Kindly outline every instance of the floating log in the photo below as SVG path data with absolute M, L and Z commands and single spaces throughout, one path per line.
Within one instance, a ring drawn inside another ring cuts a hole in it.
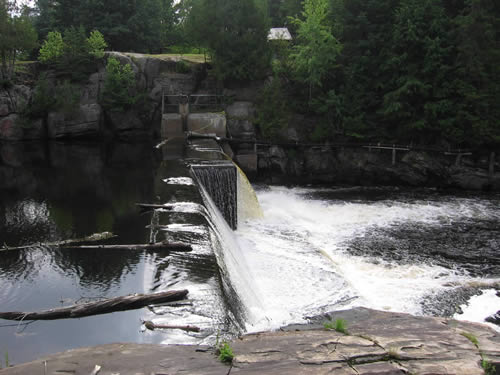
M 176 242 L 170 242 L 164 241 L 159 243 L 147 244 L 133 244 L 111 245 L 90 245 L 68 246 L 64 246 L 65 249 L 85 249 L 90 250 L 94 249 L 113 250 L 165 250 L 179 252 L 188 252 L 192 251 L 192 246 L 184 243 Z
M 144 324 L 146 328 L 150 330 L 161 329 L 179 329 L 190 332 L 200 332 L 200 328 L 195 326 L 185 325 L 187 326 L 173 325 L 166 325 L 156 324 L 151 321 L 145 321 Z
M 161 209 L 170 210 L 172 209 L 172 205 L 153 204 L 143 203 L 136 203 L 137 206 L 142 209 Z
M 39 243 L 21 246 L 15 247 L 10 247 L 5 244 L 0 248 L 0 252 L 5 251 L 22 250 L 38 246 L 58 247 L 62 247 L 68 245 L 89 242 L 95 242 L 107 240 L 112 238 L 116 238 L 117 236 L 110 232 L 104 232 L 102 233 L 97 233 L 81 238 L 65 240 L 53 242 Z
M 19 321 L 26 320 L 51 320 L 73 318 L 79 318 L 88 316 L 104 314 L 119 311 L 138 309 L 151 304 L 182 300 L 187 296 L 189 290 L 182 290 L 178 291 L 170 291 L 152 294 L 137 294 L 119 297 L 93 302 L 46 310 L 38 312 L 0 312 L 0 319 L 13 320 Z

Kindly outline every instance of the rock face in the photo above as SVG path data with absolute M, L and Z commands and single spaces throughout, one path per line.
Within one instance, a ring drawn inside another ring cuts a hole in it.
M 361 147 L 344 148 L 325 145 L 308 147 L 296 146 L 291 145 L 287 147 L 277 146 L 272 146 L 260 152 L 258 161 L 259 175 L 262 179 L 271 178 L 274 182 L 287 181 L 306 183 L 332 183 L 362 185 L 395 185 L 429 187 L 435 186 L 479 190 L 500 190 L 500 173 L 489 175 L 487 170 L 474 167 L 474 163 L 466 161 L 461 165 L 456 167 L 454 159 L 449 159 L 439 153 L 431 154 L 416 151 L 404 152 L 398 152 L 395 165 L 392 164 L 392 156 L 390 150 L 371 151 Z
M 100 124 L 102 112 L 101 106 L 95 103 L 93 104 L 88 104 L 80 105 L 77 113 L 73 113 L 69 115 L 59 112 L 50 112 L 48 118 L 48 133 L 50 138 L 65 138 L 88 137 L 97 137 L 100 133 Z
M 258 157 L 255 148 L 256 134 L 255 127 L 253 123 L 255 116 L 255 109 L 253 103 L 248 101 L 237 101 L 226 108 L 227 123 L 229 136 L 238 140 L 238 143 L 234 144 L 235 160 L 245 173 L 253 178 L 257 175 L 258 167 Z
M 89 374 L 99 364 L 102 374 L 221 374 L 327 374 L 372 375 L 435 374 L 476 375 L 485 374 L 480 362 L 485 358 L 497 371 L 500 367 L 500 336 L 486 326 L 437 318 L 427 318 L 360 308 L 336 313 L 333 318 L 344 318 L 348 325 L 348 334 L 324 329 L 321 323 L 329 317 L 317 318 L 317 322 L 310 325 L 288 327 L 280 331 L 251 334 L 240 337 L 229 343 L 235 356 L 231 365 L 226 365 L 219 362 L 213 348 L 202 346 L 172 346 L 125 344 L 114 344 L 73 350 L 3 370 L 1 374 L 10 375 L 37 373 L 46 366 L 45 374 L 49 375 L 70 372 L 74 374 Z M 463 334 L 477 337 L 479 349 Z
M 130 91 L 132 95 L 140 94 L 146 98 L 144 106 L 124 113 L 120 112 L 106 111 L 99 105 L 104 86 L 106 75 L 104 64 L 100 64 L 97 70 L 89 76 L 87 81 L 73 84 L 80 95 L 78 106 L 74 113 L 62 113 L 58 110 L 52 111 L 46 118 L 34 120 L 33 124 L 22 129 L 17 126 L 23 108 L 31 103 L 33 92 L 32 88 L 20 85 L 16 85 L 8 90 L 0 89 L 0 121 L 2 125 L 0 132 L 0 139 L 7 140 L 18 140 L 46 138 L 68 138 L 114 136 L 118 138 L 135 139 L 142 139 L 160 135 L 162 93 L 169 94 L 191 93 L 196 90 L 197 82 L 197 76 L 193 73 L 183 74 L 176 72 L 178 61 L 160 59 L 138 54 L 127 54 L 116 52 L 106 52 L 105 59 L 112 57 L 117 59 L 122 64 L 130 64 L 135 75 L 136 81 L 135 87 Z M 52 75 L 49 77 L 50 85 L 55 86 Z M 173 109 L 178 109 L 176 104 Z

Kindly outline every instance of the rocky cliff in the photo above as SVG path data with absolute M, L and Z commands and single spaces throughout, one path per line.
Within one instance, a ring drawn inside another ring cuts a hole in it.
M 75 106 L 71 110 L 55 108 L 39 118 L 24 118 L 25 110 L 34 104 L 35 85 L 17 85 L 7 88 L 0 88 L 0 140 L 14 141 L 32 139 L 42 139 L 93 138 L 106 137 L 143 139 L 159 136 L 161 111 L 161 97 L 164 89 L 167 94 L 188 93 L 194 92 L 198 77 L 194 68 L 186 73 L 178 73 L 178 59 L 167 59 L 149 57 L 145 55 L 108 52 L 104 58 L 114 57 L 123 64 L 130 64 L 135 74 L 136 82 L 134 94 L 138 93 L 145 97 L 144 106 L 138 110 L 120 111 L 106 110 L 100 105 L 106 74 L 105 64 L 101 62 L 85 81 L 72 84 L 79 97 Z M 49 86 L 55 86 L 56 72 L 45 71 Z

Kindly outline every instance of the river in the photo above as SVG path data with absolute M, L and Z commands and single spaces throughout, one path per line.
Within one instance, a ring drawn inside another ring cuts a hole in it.
M 453 316 L 482 322 L 500 309 L 500 196 L 458 192 L 452 193 L 426 189 L 408 189 L 373 187 L 291 188 L 276 186 L 262 186 L 256 191 L 264 213 L 263 218 L 248 220 L 240 226 L 236 233 L 263 307 L 261 312 L 249 326 L 250 330 L 269 329 L 296 322 L 304 322 L 306 317 L 313 316 L 329 311 L 358 306 L 423 315 Z
M 176 173 L 177 161 L 161 162 L 150 144 L 122 144 L 106 145 L 53 143 L 45 146 L 38 144 L 10 144 L 0 146 L 0 242 L 12 246 L 35 244 L 27 250 L 0 253 L 0 305 L 2 311 L 33 311 L 120 295 L 186 288 L 190 291 L 190 306 L 171 308 L 144 309 L 85 318 L 35 323 L 0 321 L 0 354 L 7 353 L 11 363 L 20 363 L 51 353 L 77 347 L 114 342 L 213 344 L 217 336 L 278 327 L 329 311 L 359 306 L 424 315 L 454 316 L 479 321 L 500 310 L 499 284 L 500 280 L 500 195 L 392 188 L 256 186 L 257 196 L 263 211 L 263 217 L 240 218 L 237 231 L 212 227 L 192 213 L 202 212 L 191 193 L 178 193 L 193 182 L 188 179 L 165 179 Z M 118 235 L 117 243 L 146 243 L 152 238 L 151 215 L 139 213 L 135 203 L 154 201 L 160 197 L 176 201 L 179 212 L 154 235 L 192 242 L 193 253 L 172 255 L 146 251 L 97 251 L 65 250 L 36 244 L 42 242 L 81 237 L 97 232 L 111 231 Z M 201 334 L 174 331 L 146 331 L 141 321 L 150 319 L 159 323 L 199 325 Z M 233 298 L 223 286 L 225 273 L 239 298 Z M 176 191 L 164 191 L 162 181 L 176 187 Z M 217 231 L 224 232 L 225 239 L 216 239 L 212 234 Z M 217 262 L 225 261 L 222 279 Z M 237 313 L 244 308 L 248 314 Z

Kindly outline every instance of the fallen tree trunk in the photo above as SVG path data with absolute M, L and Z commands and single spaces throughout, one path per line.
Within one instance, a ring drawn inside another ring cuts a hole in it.
M 152 294 L 138 294 L 119 297 L 108 299 L 101 301 L 93 302 L 46 310 L 38 312 L 0 312 L 0 319 L 13 320 L 19 321 L 26 320 L 51 320 L 71 318 L 79 318 L 88 316 L 104 314 L 119 311 L 138 309 L 151 304 L 168 302 L 182 300 L 187 296 L 189 290 L 181 290 L 179 291 L 170 291 Z
M 162 242 L 151 244 L 137 244 L 115 245 L 91 245 L 69 246 L 64 246 L 64 248 L 69 249 L 93 249 L 116 250 L 164 250 L 180 252 L 188 252 L 192 251 L 192 246 L 184 243 L 172 242 L 167 242 Z
M 136 203 L 137 206 L 142 209 L 159 209 L 172 210 L 172 205 L 153 204 L 141 203 Z
M 101 233 L 96 233 L 82 238 L 65 240 L 60 241 L 43 243 L 39 243 L 21 246 L 15 247 L 10 247 L 5 244 L 0 248 L 0 252 L 7 251 L 28 249 L 37 246 L 55 246 L 62 247 L 68 245 L 89 242 L 95 242 L 107 240 L 112 238 L 116 238 L 117 236 L 110 232 L 105 232 Z
M 156 324 L 151 321 L 145 321 L 144 324 L 146 328 L 150 330 L 161 329 L 179 329 L 190 332 L 200 332 L 200 328 L 195 326 L 185 325 L 187 326 L 173 325 L 166 325 Z

